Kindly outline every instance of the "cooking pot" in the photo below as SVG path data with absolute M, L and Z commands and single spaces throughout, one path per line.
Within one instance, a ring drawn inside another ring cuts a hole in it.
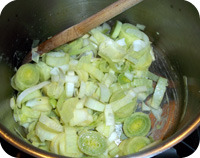
M 129 157 L 144 157 L 156 155 L 170 148 L 185 138 L 199 126 L 200 122 L 200 52 L 200 22 L 198 12 L 193 5 L 183 0 L 146 0 L 109 21 L 112 24 L 116 19 L 133 24 L 142 24 L 146 26 L 145 32 L 151 39 L 156 55 L 159 59 L 151 69 L 160 75 L 163 75 L 172 81 L 171 88 L 172 89 L 171 97 L 175 101 L 171 102 L 169 100 L 167 110 L 169 118 L 173 117 L 173 120 L 168 118 L 168 126 L 165 126 L 165 132 L 157 130 L 157 134 L 162 133 L 163 141 L 154 146 L 132 155 Z M 41 150 L 33 146 L 23 139 L 24 131 L 14 120 L 12 116 L 12 111 L 9 105 L 9 99 L 14 93 L 10 85 L 10 80 L 15 71 L 20 65 L 24 57 L 31 49 L 33 41 L 39 40 L 41 42 L 54 35 L 86 18 L 114 2 L 115 0 L 42 0 L 18 0 L 8 4 L 1 13 L 0 20 L 0 85 L 0 136 L 11 144 L 33 156 L 40 157 L 57 157 L 57 155 Z

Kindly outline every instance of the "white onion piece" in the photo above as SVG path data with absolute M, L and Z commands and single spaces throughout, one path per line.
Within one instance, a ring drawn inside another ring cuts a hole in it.
M 35 86 L 29 88 L 23 91 L 17 98 L 17 106 L 20 107 L 21 107 L 21 103 L 24 98 L 25 97 L 29 94 L 37 90 L 42 88 L 47 85 L 50 84 L 50 81 L 45 81 L 43 82 L 42 82 L 39 84 Z

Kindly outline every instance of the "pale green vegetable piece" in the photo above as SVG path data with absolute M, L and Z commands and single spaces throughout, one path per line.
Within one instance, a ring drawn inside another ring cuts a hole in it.
M 64 90 L 64 86 L 60 84 L 57 82 L 51 82 L 51 83 L 44 87 L 43 90 L 43 91 L 45 94 L 46 95 L 51 98 L 53 98 L 58 99 L 61 95 Z
M 16 75 L 14 79 L 15 85 L 18 88 L 16 89 L 20 89 L 21 91 L 36 85 L 39 81 L 39 76 L 40 78 L 39 72 L 35 65 L 33 64 L 25 64 L 21 66 L 16 73 Z
M 116 39 L 118 37 L 121 30 L 122 24 L 122 22 L 118 21 L 117 20 L 115 24 L 112 28 L 111 33 L 111 38 Z
M 101 81 L 104 75 L 103 72 L 102 72 L 97 68 L 91 64 L 87 63 L 80 63 L 79 66 L 80 69 L 83 70 L 87 72 L 99 81 Z
M 140 112 L 136 112 L 134 113 L 124 121 L 123 129 L 125 134 L 127 137 L 142 136 L 146 136 L 150 130 L 151 126 L 151 122 L 149 116 L 147 114 Z
M 51 66 L 50 68 L 46 63 L 42 62 L 38 62 L 36 65 L 36 67 L 38 70 L 40 74 L 40 81 L 47 81 L 50 77 Z
M 78 141 L 78 145 L 80 150 L 87 155 L 92 156 L 99 156 L 103 154 L 106 150 L 107 145 L 106 142 L 105 138 L 99 133 L 94 131 L 89 131 L 91 132 L 86 132 L 79 136 Z
M 137 97 L 136 97 L 132 100 L 133 101 L 129 103 L 115 112 L 116 119 L 117 118 L 121 118 L 119 119 L 129 117 L 134 111 L 135 113 L 135 111 L 137 107 Z
M 52 140 L 50 144 L 50 151 L 56 154 L 59 154 L 64 155 L 65 153 L 65 149 L 63 152 L 61 148 L 60 149 L 60 145 L 63 141 L 64 142 L 63 147 L 65 147 L 65 133 L 61 133 L 57 135 L 52 139 Z
M 59 132 L 63 132 L 64 130 L 62 125 L 54 120 L 50 118 L 44 114 L 41 114 L 41 115 L 39 119 L 39 123 L 40 122 L 44 124 L 49 128 L 54 131 Z
M 61 52 L 50 52 L 46 54 L 46 61 L 45 59 L 46 64 L 52 67 L 55 67 L 64 65 L 69 63 L 69 55 L 67 53 Z
M 110 59 L 110 60 L 114 62 L 118 62 L 122 61 L 122 60 L 126 54 L 126 50 L 122 47 L 117 44 L 114 40 L 110 39 L 107 41 L 102 42 L 100 46 L 99 47 L 99 51 L 98 53 L 101 57 L 103 54 L 105 58 L 106 57 Z
M 164 95 L 166 91 L 166 87 L 168 86 L 168 82 L 166 78 L 160 77 L 159 77 L 155 90 L 153 96 L 151 104 L 151 108 L 152 107 L 156 109 L 159 109 L 160 107 L 161 102 L 163 99 Z
M 135 26 L 133 25 L 128 23 L 124 23 L 122 26 L 119 36 L 120 39 L 125 38 L 125 40 L 128 46 L 130 46 L 134 40 L 137 40 L 141 38 L 141 37 L 136 36 L 135 33 L 131 33 L 130 32 L 129 30 L 127 33 L 128 28 L 130 30 L 130 28 L 132 32 L 134 32 L 134 29 L 136 33 L 137 32 L 140 30 Z
M 121 84 L 123 84 L 131 82 L 122 72 L 118 77 L 118 82 Z
M 66 150 L 66 154 L 65 154 L 66 156 L 75 157 L 81 157 L 83 155 L 80 151 L 78 147 L 78 141 L 77 143 L 78 137 L 76 133 L 76 129 L 72 127 L 65 127 L 65 134 Z
M 59 111 L 61 119 L 65 124 L 68 124 L 73 117 L 73 112 L 76 107 L 76 105 L 79 101 L 78 98 L 70 98 L 68 99 L 63 103 L 62 107 L 59 107 Z
M 121 99 L 115 101 L 111 103 L 110 104 L 114 112 L 115 112 L 123 107 L 128 104 L 132 102 L 133 98 L 137 97 L 136 96 L 136 94 L 134 93 L 129 93 Z
M 25 106 L 25 105 L 21 105 L 23 106 L 19 109 L 19 108 L 15 106 L 14 111 L 14 118 L 17 123 L 18 121 L 18 123 L 26 128 L 30 125 L 29 124 L 36 120 L 38 120 L 40 116 L 41 112 L 32 110 L 31 108 Z
M 99 85 L 100 89 L 100 101 L 104 103 L 107 103 L 109 101 L 111 94 L 111 93 L 108 87 L 104 84 L 100 83 Z
M 42 142 L 44 142 L 46 140 L 50 141 L 54 139 L 53 138 L 57 136 L 58 132 L 55 132 L 57 131 L 51 129 L 51 128 L 48 127 L 44 124 L 40 122 L 38 122 L 36 126 L 36 127 L 35 131 L 37 136 L 39 137 Z
M 105 108 L 105 104 L 102 103 L 95 99 L 88 97 L 90 98 L 87 98 L 85 105 L 86 107 L 91 109 L 97 111 L 103 112 Z
M 35 91 L 36 91 L 40 89 L 49 84 L 51 83 L 49 81 L 45 81 L 40 83 L 39 84 L 29 88 L 20 93 L 20 94 L 17 98 L 17 106 L 20 107 L 21 107 L 21 103 L 24 98 Z
M 108 126 L 104 123 L 102 122 L 98 124 L 96 128 L 97 131 L 107 138 L 109 137 L 114 130 L 115 126 L 114 128 L 114 125 L 110 125 Z
M 23 104 L 24 103 L 29 100 L 43 96 L 42 95 L 42 94 L 40 90 L 35 90 L 37 91 L 33 91 L 33 92 L 29 94 L 25 97 L 24 98 L 21 103 Z
M 114 113 L 112 109 L 111 105 L 107 104 L 105 107 L 104 113 L 105 115 L 105 122 L 106 126 L 114 126 L 115 124 L 115 120 Z
M 150 140 L 147 138 L 142 136 L 139 136 L 131 138 L 125 140 L 120 144 L 121 147 L 121 144 L 122 144 L 122 145 L 121 149 L 122 147 L 123 153 L 122 151 L 123 155 L 127 155 L 135 153 L 139 151 L 143 148 L 149 144 L 150 144 Z M 124 142 L 124 144 L 123 144 L 122 143 Z
M 73 112 L 73 117 L 71 121 L 70 120 L 70 125 L 73 126 L 77 126 L 75 125 L 80 126 L 86 126 L 93 122 L 93 118 L 91 114 L 89 112 L 87 108 L 83 108 L 81 109 L 75 109 Z
M 34 110 L 44 112 L 50 112 L 52 109 L 52 107 L 49 103 L 49 98 L 44 96 L 36 98 L 35 98 L 28 101 L 27 101 L 25 105 L 32 108 Z

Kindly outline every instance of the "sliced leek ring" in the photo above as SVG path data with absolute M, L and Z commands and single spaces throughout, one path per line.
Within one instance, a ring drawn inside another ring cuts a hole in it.
M 146 136 L 148 133 L 151 127 L 151 122 L 149 116 L 147 114 L 140 112 L 136 112 L 133 114 L 124 121 L 123 129 L 125 134 L 127 137 L 142 136 Z
M 78 143 L 79 149 L 84 153 L 87 155 L 92 156 L 99 156 L 105 152 L 106 151 L 107 143 L 106 145 L 106 140 L 100 133 L 93 131 L 88 131 L 90 132 L 86 132 L 79 136 Z

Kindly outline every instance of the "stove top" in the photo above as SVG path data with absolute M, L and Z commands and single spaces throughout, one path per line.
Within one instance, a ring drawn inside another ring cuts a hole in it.
M 196 150 L 199 144 L 200 140 L 200 127 L 199 127 L 190 135 L 182 141 L 176 145 L 172 148 L 154 157 L 155 158 L 180 158 L 187 157 L 194 153 Z M 19 150 L 13 146 L 11 145 L 1 138 L 0 137 L 0 142 L 5 152 L 11 156 L 18 158 L 35 158 Z M 190 157 L 188 158 L 192 158 L 194 157 Z M 200 150 L 200 148 L 197 149 Z

